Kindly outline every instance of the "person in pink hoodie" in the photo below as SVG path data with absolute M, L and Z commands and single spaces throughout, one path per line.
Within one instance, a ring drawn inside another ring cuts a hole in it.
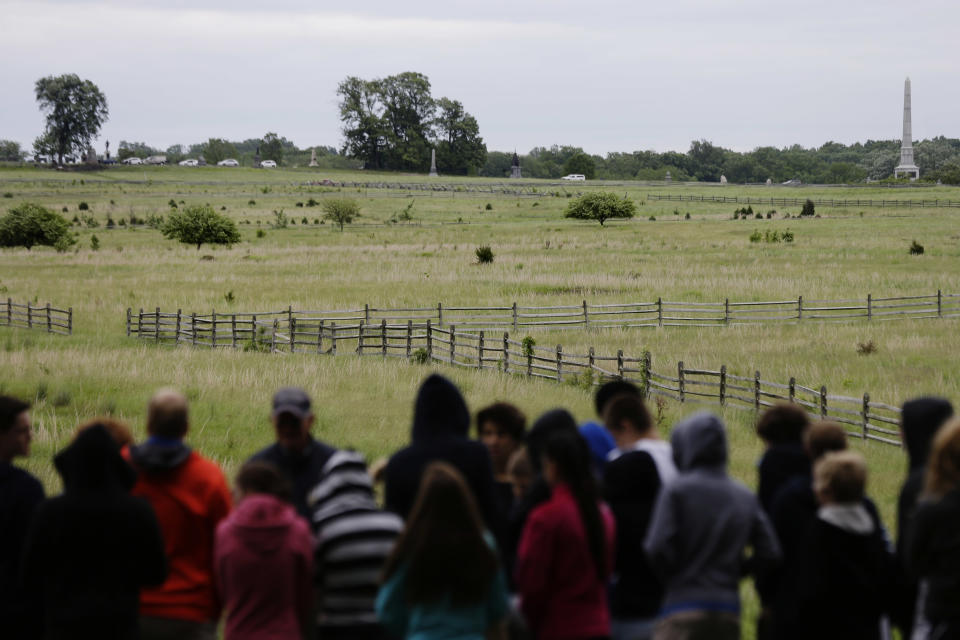
M 313 559 L 312 540 L 308 523 L 299 516 L 290 501 L 291 495 L 289 484 L 277 469 L 268 463 L 253 461 L 243 465 L 236 478 L 237 505 L 234 510 L 217 528 L 215 550 L 215 573 L 218 591 L 226 613 L 224 640 L 259 640 L 309 637 L 313 591 Z

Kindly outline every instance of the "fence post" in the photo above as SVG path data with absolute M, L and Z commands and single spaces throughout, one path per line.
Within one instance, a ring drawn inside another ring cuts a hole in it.
M 412 342 L 412 333 L 413 329 L 412 324 L 412 320 L 408 320 L 407 327 L 406 341 L 405 350 L 406 357 L 410 358 L 411 354 Z
M 322 354 L 322 342 L 323 336 L 324 322 L 321 318 L 318 325 L 317 346 L 317 354 Z
M 761 385 L 760 372 L 755 370 L 754 385 L 754 396 L 755 408 L 758 412 L 760 408 L 761 397 L 760 392 Z
M 236 317 L 235 313 L 231 315 L 231 346 L 235 349 L 237 345 L 237 336 Z M 179 309 L 178 311 L 178 334 L 179 332 Z
M 526 370 L 526 374 L 529 378 L 532 374 L 532 363 L 534 351 L 533 352 L 533 347 L 530 347 L 529 351 L 527 351 L 526 355 L 527 365 Z
M 442 314 L 442 303 L 438 303 L 437 307 L 438 321 L 438 326 L 442 327 L 443 325 Z
M 589 326 L 589 322 L 588 307 L 587 302 L 585 299 L 583 302 L 583 308 L 584 326 L 587 327 Z
M 678 385 L 679 401 L 683 404 L 685 401 L 685 386 L 684 369 L 684 365 L 683 361 L 678 361 Z
M 456 334 L 456 330 L 455 325 L 451 325 L 450 328 L 450 335 L 449 333 L 450 341 L 449 348 L 450 362 L 451 366 L 455 364 Z
M 182 310 L 178 308 L 177 312 L 176 329 L 176 334 L 175 345 L 178 345 L 180 337 L 182 320 Z
M 937 294 L 937 314 L 938 318 L 942 318 L 942 293 L 941 289 L 938 289 Z
M 649 351 L 644 351 L 643 356 L 643 371 L 642 375 L 643 379 L 643 392 L 645 397 L 649 397 L 651 386 L 651 376 L 652 358 Z
M 276 353 L 276 344 L 277 332 L 279 325 L 279 319 L 274 319 L 272 329 L 271 344 L 271 353 Z
M 867 440 L 869 420 L 868 421 L 870 396 L 865 392 L 863 397 L 862 414 L 862 439 Z
M 126 334 L 128 338 L 131 334 L 131 319 L 132 311 L 130 307 L 126 308 Z M 9 305 L 9 299 L 7 304 Z M 8 322 L 9 325 L 9 319 Z
M 788 394 L 790 404 L 791 403 L 795 403 L 796 387 L 796 381 L 795 377 L 791 377 L 789 381 L 788 388 L 789 386 Z
M 330 350 L 331 355 L 336 355 L 337 336 L 336 335 L 336 323 L 332 321 L 330 326 L 331 336 L 331 352 Z
M 623 350 L 618 350 L 616 355 L 617 359 L 617 371 L 618 379 L 623 379 Z
M 724 323 L 725 325 L 729 324 L 730 314 L 729 302 L 729 298 L 725 298 L 724 319 Z
M 296 319 L 291 316 L 288 316 L 288 325 L 290 348 L 290 353 L 295 353 L 296 331 Z
M 381 352 L 384 359 L 387 355 L 388 351 L 388 346 L 387 325 L 385 317 L 381 322 L 380 329 L 381 327 Z
M 485 342 L 485 333 L 482 329 L 479 333 L 478 344 L 478 361 L 477 365 L 478 369 L 483 369 L 483 359 L 485 348 L 484 344 Z
M 868 320 L 872 320 L 872 294 L 868 293 L 867 296 L 867 316 Z
M 518 327 L 518 320 L 517 303 L 513 301 L 512 308 L 512 318 L 513 330 L 516 331 Z
M 155 343 L 160 343 L 160 330 L 161 332 L 160 323 L 160 307 L 156 307 L 155 324 Z
M 657 303 L 658 323 L 658 327 L 662 327 L 663 325 L 662 297 L 658 297 Z
M 827 419 L 828 406 L 827 408 L 827 390 L 824 384 L 820 390 L 820 411 L 822 421 Z
M 427 318 L 426 327 L 426 351 L 427 349 L 428 362 L 432 362 L 432 354 L 433 350 L 432 345 L 432 327 L 431 320 Z
M 32 329 L 33 326 L 32 321 L 32 309 L 29 299 L 27 302 L 27 320 L 28 328 Z
M 46 316 L 47 332 L 50 333 L 52 332 L 51 307 L 49 301 L 46 305 Z
M 288 314 L 288 329 L 293 323 L 293 314 L 292 305 L 288 305 L 287 316 Z
M 557 344 L 556 349 L 556 357 L 557 377 L 557 381 L 560 382 L 562 381 L 562 345 Z
M 720 371 L 719 392 L 719 401 L 722 406 L 725 405 L 726 395 L 727 373 L 726 365 L 721 365 Z
M 504 373 L 509 373 L 509 343 L 508 345 L 509 336 L 508 332 L 504 332 L 502 345 L 503 347 L 503 369 Z
M 196 347 L 198 335 L 197 337 L 196 313 L 195 312 L 191 314 L 191 340 L 192 346 Z M 142 310 L 141 313 L 142 316 Z
M 802 321 L 802 300 L 803 298 L 801 294 L 799 297 L 798 295 L 798 305 L 797 309 L 798 313 L 797 319 Z
M 359 355 L 363 355 L 364 339 L 364 335 L 365 325 L 362 321 L 358 326 L 358 342 L 356 352 Z
M 72 318 L 73 312 L 72 307 L 68 307 L 68 319 L 67 317 L 68 328 L 67 326 L 68 335 L 72 335 L 72 325 L 73 327 Z

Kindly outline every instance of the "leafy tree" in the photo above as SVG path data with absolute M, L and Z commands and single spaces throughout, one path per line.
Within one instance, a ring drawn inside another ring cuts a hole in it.
M 281 139 L 276 133 L 268 132 L 263 138 L 260 148 L 261 158 L 275 161 L 277 165 L 281 165 L 283 160 L 283 147 Z
M 693 173 L 698 181 L 706 181 L 717 182 L 720 178 L 725 157 L 724 149 L 714 146 L 711 142 L 704 140 L 692 141 L 688 154 L 693 169 Z
M 594 160 L 590 156 L 585 153 L 580 152 L 569 157 L 564 164 L 563 171 L 568 174 L 582 174 L 588 179 L 594 179 L 596 172 L 596 166 Z
M 22 159 L 22 154 L 20 144 L 17 142 L 9 140 L 0 140 L 0 160 L 13 161 L 18 161 Z
M 487 153 L 486 146 L 479 134 L 479 129 L 476 119 L 464 110 L 461 102 L 443 97 L 437 101 L 437 115 L 435 120 L 437 143 L 437 164 L 439 172 L 449 174 L 475 174 L 485 164 Z
M 337 94 L 342 98 L 339 104 L 340 116 L 343 127 L 342 131 L 345 138 L 344 153 L 362 159 L 368 169 L 384 169 L 384 159 L 383 154 L 386 144 L 383 119 L 383 107 L 380 102 L 377 84 L 351 75 L 338 85 Z
M 321 206 L 325 213 L 324 218 L 338 224 L 342 232 L 345 224 L 350 224 L 355 218 L 360 216 L 360 209 L 357 201 L 349 198 L 338 198 L 325 200 Z
M 152 155 L 158 154 L 158 151 L 143 142 L 129 142 L 125 140 L 121 140 L 117 149 L 117 159 L 121 162 L 127 158 L 136 156 L 142 159 Z
M 634 202 L 626 198 L 621 198 L 612 193 L 600 192 L 590 192 L 569 203 L 564 217 L 598 221 L 603 227 L 605 220 L 612 218 L 632 218 L 636 210 Z
M 171 210 L 161 229 L 164 236 L 188 244 L 195 244 L 198 251 L 203 243 L 229 245 L 240 242 L 241 236 L 234 222 L 228 217 L 217 212 L 210 205 L 196 205 L 187 207 L 181 211 Z
M 74 151 L 84 153 L 108 116 L 108 108 L 105 96 L 94 83 L 88 80 L 82 80 L 75 74 L 67 74 L 59 76 L 49 76 L 36 80 L 35 93 L 41 112 L 46 114 L 46 125 L 43 144 L 46 150 L 55 152 L 60 165 L 63 161 L 63 157 Z
M 38 204 L 26 202 L 14 208 L 10 209 L 6 216 L 0 217 L 0 246 L 7 247 L 23 246 L 29 250 L 34 246 L 70 246 L 76 241 L 70 231 L 70 223 L 60 215 Z
M 385 151 L 387 166 L 392 169 L 411 171 L 426 171 L 430 167 L 431 150 L 432 124 L 435 108 L 435 102 L 431 95 L 431 88 L 429 80 L 425 75 L 415 72 L 404 72 L 375 82 L 384 108 L 384 131 L 387 145 Z
M 225 140 L 218 138 L 210 138 L 203 147 L 203 155 L 206 162 L 214 165 L 224 159 L 237 156 L 237 150 L 233 144 Z
M 815 204 L 811 199 L 807 199 L 802 207 L 800 215 L 806 217 L 815 215 Z

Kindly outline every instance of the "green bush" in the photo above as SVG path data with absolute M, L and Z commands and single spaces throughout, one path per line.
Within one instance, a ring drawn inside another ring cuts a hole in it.
M 479 246 L 475 251 L 476 256 L 479 264 L 488 264 L 494 262 L 494 255 L 490 246 Z
M 78 205 L 78 210 L 83 211 L 89 210 L 89 206 L 87 202 L 83 201 L 81 201 Z
M 98 238 L 95 234 L 91 236 L 90 245 L 91 250 L 96 251 L 100 249 L 100 243 Z
M 493 209 L 493 208 L 492 204 L 488 202 L 485 206 L 485 210 L 489 211 Z
M 751 243 L 759 243 L 763 238 L 763 236 L 759 230 L 754 230 L 752 234 L 748 237 Z
M 326 199 L 321 206 L 325 213 L 324 218 L 338 224 L 342 232 L 345 224 L 350 224 L 355 218 L 360 216 L 360 209 L 359 204 L 356 200 L 349 198 Z
M 76 242 L 70 231 L 70 223 L 60 215 L 38 204 L 32 203 L 24 203 L 14 208 L 10 209 L 6 215 L 0 218 L 0 246 L 7 247 L 23 246 L 29 250 L 34 246 L 52 246 L 56 248 L 68 247 Z
M 418 364 L 426 364 L 429 360 L 429 354 L 425 348 L 417 348 L 411 355 L 411 362 Z
M 915 240 L 913 240 L 910 247 L 909 252 L 912 255 L 923 255 L 925 250 L 923 245 L 919 243 Z
M 266 232 L 262 229 L 258 229 L 256 233 L 256 237 L 258 238 L 262 238 L 266 237 Z
M 163 225 L 161 231 L 165 237 L 175 239 L 185 244 L 195 244 L 198 251 L 203 243 L 229 245 L 240 242 L 240 234 L 234 222 L 227 217 L 215 211 L 212 207 L 205 205 L 188 206 L 181 212 L 172 212 L 167 220 Z
M 809 199 L 807 199 L 804 204 L 801 211 L 800 216 L 803 217 L 811 217 L 815 215 L 815 205 L 813 201 Z

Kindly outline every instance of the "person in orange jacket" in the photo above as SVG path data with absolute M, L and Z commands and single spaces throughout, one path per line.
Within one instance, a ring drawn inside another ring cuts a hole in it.
M 140 627 L 142 640 L 214 640 L 221 607 L 215 588 L 214 569 L 214 542 L 217 525 L 227 516 L 231 508 L 231 496 L 225 476 L 217 465 L 199 455 L 184 443 L 189 424 L 187 399 L 176 390 L 162 389 L 151 398 L 148 408 L 147 425 L 148 439 L 143 443 L 125 448 L 124 455 L 139 474 L 132 493 L 148 500 L 155 510 L 161 529 L 169 565 L 169 576 L 161 586 L 141 590 Z

